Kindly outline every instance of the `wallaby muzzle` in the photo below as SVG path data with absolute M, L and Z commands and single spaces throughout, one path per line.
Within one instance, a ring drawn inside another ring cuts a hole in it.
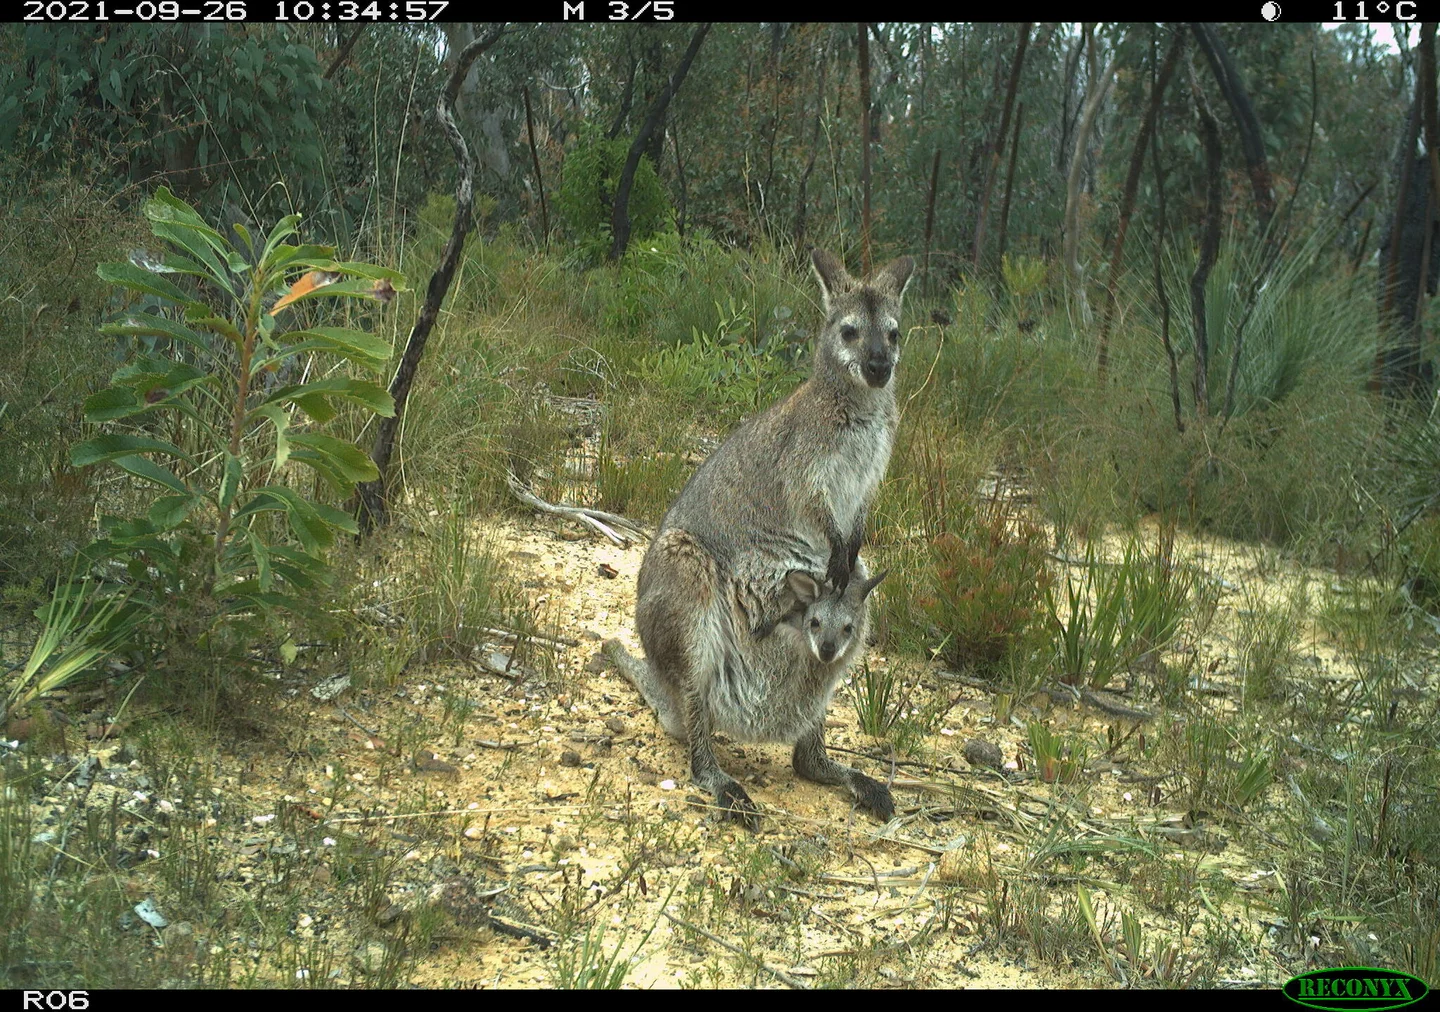
M 869 386 L 876 389 L 883 388 L 888 382 L 891 376 L 893 367 L 888 355 L 884 357 L 871 357 L 866 359 L 861 368 L 862 374 Z
M 862 364 L 862 374 L 872 388 L 883 388 L 888 382 L 892 373 L 894 364 L 890 349 L 882 335 L 870 334 L 865 343 L 865 358 Z
M 838 651 L 837 646 L 833 641 L 826 640 L 816 644 L 816 651 L 820 660 L 824 663 L 830 663 L 835 657 Z

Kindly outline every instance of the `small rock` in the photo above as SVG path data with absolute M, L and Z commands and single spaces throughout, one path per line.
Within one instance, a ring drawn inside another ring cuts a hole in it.
M 561 766 L 572 767 L 576 767 L 580 766 L 582 759 L 578 752 L 571 750 L 566 750 L 561 753 L 560 760 Z
M 422 750 L 417 755 L 413 767 L 420 772 L 450 774 L 458 773 L 458 767 L 441 760 L 432 752 Z
M 622 720 L 617 717 L 610 717 L 605 722 L 605 727 L 614 734 L 618 735 L 625 733 L 625 726 Z
M 962 747 L 962 755 L 971 765 L 997 770 L 1001 768 L 1004 762 L 1003 752 L 995 743 L 973 738 L 965 741 Z

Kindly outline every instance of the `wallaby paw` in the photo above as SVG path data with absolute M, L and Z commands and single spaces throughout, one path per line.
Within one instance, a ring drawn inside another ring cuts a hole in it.
M 843 593 L 848 585 L 851 574 L 851 568 L 847 565 L 843 555 L 833 554 L 827 568 L 826 581 L 836 592 Z
M 716 797 L 719 807 L 724 810 L 725 817 L 741 822 L 748 829 L 753 832 L 758 831 L 760 814 L 757 807 L 745 791 L 737 782 L 732 781 L 721 786 L 716 792 Z
M 849 784 L 859 806 L 875 815 L 883 822 L 888 822 L 894 817 L 895 809 L 894 800 L 888 787 L 862 774 L 856 773 Z

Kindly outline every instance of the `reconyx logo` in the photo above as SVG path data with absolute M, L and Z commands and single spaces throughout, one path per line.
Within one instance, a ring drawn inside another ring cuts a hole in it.
M 1344 967 L 1312 971 L 1293 978 L 1284 985 L 1284 993 L 1295 1002 L 1313 1009 L 1326 1010 L 1384 1010 L 1400 1008 L 1424 998 L 1429 992 L 1428 985 L 1418 977 L 1400 971 L 1365 967 Z

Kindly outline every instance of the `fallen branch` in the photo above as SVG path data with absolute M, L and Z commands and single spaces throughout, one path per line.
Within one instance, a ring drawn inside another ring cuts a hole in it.
M 524 504 L 539 511 L 578 521 L 597 531 L 620 547 L 629 547 L 631 540 L 616 532 L 613 528 L 621 528 L 641 537 L 649 538 L 648 530 L 638 523 L 617 515 L 591 508 L 563 506 L 545 502 L 526 489 L 513 472 L 507 472 L 506 479 L 512 494 Z
M 789 987 L 800 990 L 809 989 L 808 985 L 803 982 L 714 934 L 666 911 L 662 911 L 665 917 L 677 924 L 702 936 L 731 952 L 750 960 Z

